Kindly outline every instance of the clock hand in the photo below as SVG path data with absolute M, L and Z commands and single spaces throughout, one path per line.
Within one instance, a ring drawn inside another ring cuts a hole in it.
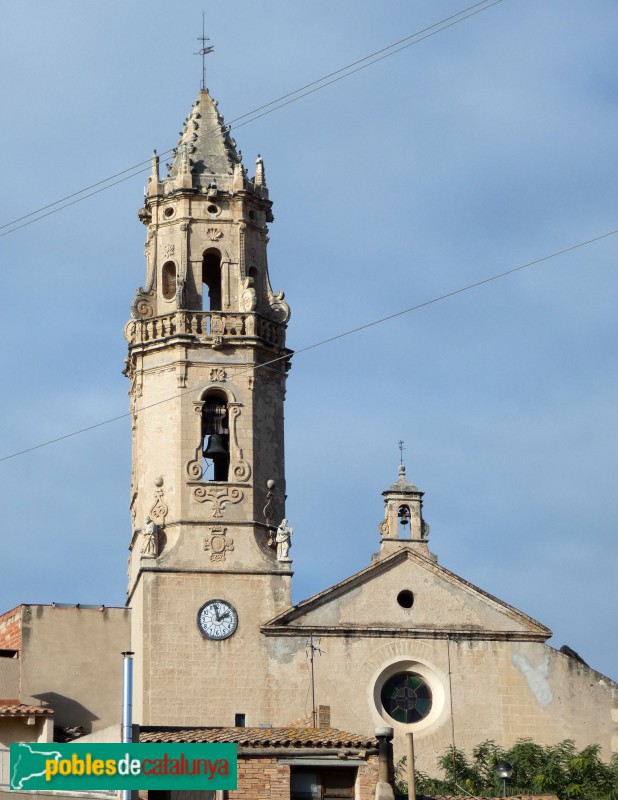
M 222 618 L 219 616 L 218 609 L 218 604 L 214 604 L 215 615 L 217 623 L 218 622 L 220 622 Z

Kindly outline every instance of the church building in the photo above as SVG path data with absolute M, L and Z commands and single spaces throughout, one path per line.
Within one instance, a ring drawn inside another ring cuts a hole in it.
M 400 467 L 379 502 L 376 490 L 376 554 L 367 554 L 367 568 L 295 606 L 291 600 L 293 536 L 285 511 L 284 401 L 292 354 L 285 344 L 290 309 L 278 284 L 285 276 L 279 267 L 274 291 L 267 260 L 268 228 L 273 219 L 263 160 L 258 155 L 251 178 L 214 100 L 203 88 L 187 117 L 165 177 L 155 153 L 140 218 L 146 229 L 146 276 L 131 305 L 131 318 L 125 329 L 132 429 L 131 532 L 129 543 L 127 613 L 117 610 L 107 616 L 118 626 L 118 654 L 129 639 L 134 656 L 134 717 L 147 741 L 173 741 L 179 729 L 325 726 L 372 738 L 377 728 L 393 727 L 395 756 L 404 755 L 404 733 L 414 732 L 418 768 L 435 775 L 437 756 L 453 743 L 465 750 L 489 738 L 506 747 L 525 736 L 547 745 L 572 737 L 579 747 L 598 742 L 605 760 L 618 750 L 618 685 L 573 656 L 548 647 L 549 628 L 447 570 L 432 552 L 428 526 L 423 515 L 423 494 Z M 30 717 L 43 720 L 41 694 L 15 697 L 19 684 L 15 665 L 11 667 L 14 707 L 27 704 Z M 118 708 L 92 716 L 87 735 L 118 725 Z M 7 646 L 0 623 L 0 646 L 19 660 L 22 645 Z M 322 653 L 314 670 L 307 656 L 319 638 Z M 47 668 L 48 696 L 54 697 L 54 677 Z M 106 634 L 97 640 L 104 649 L 112 648 Z M 72 706 L 63 705 L 66 728 Z M 4 672 L 0 657 L 0 699 Z M 102 630 L 102 615 L 91 617 Z
M 295 607 L 291 605 L 290 531 L 286 521 L 283 406 L 291 352 L 286 347 L 286 327 L 291 313 L 282 292 L 272 290 L 267 260 L 268 226 L 272 216 L 263 160 L 258 156 L 251 179 L 211 95 L 202 89 L 188 116 L 166 178 L 161 179 L 156 155 L 140 217 L 147 228 L 147 283 L 137 291 L 126 332 L 133 421 L 132 537 L 129 582 L 133 648 L 136 653 L 136 715 L 142 725 L 284 725 L 304 715 L 307 690 L 307 641 L 319 636 L 324 651 L 315 674 L 315 693 L 335 727 L 369 733 L 384 724 L 394 727 L 396 749 L 406 730 L 415 731 L 421 768 L 431 770 L 455 733 L 458 746 L 469 746 L 491 737 L 505 746 L 524 736 L 546 744 L 573 737 L 580 746 L 598 741 L 606 757 L 618 749 L 616 683 L 546 644 L 551 630 L 443 568 L 429 549 L 429 529 L 423 518 L 423 493 L 407 479 L 404 467 L 386 491 L 377 552 L 364 570 Z

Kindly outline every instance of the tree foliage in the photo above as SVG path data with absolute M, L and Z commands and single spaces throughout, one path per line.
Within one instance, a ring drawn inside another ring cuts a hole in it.
M 474 747 L 470 758 L 461 750 L 450 748 L 436 760 L 444 774 L 444 778 L 432 778 L 421 772 L 416 772 L 417 794 L 425 797 L 469 794 L 488 797 L 502 797 L 503 781 L 494 773 L 497 761 L 507 761 L 513 768 L 513 775 L 507 782 L 507 795 L 530 793 L 558 795 L 559 800 L 618 800 L 618 756 L 614 755 L 609 763 L 603 762 L 599 756 L 600 746 L 591 745 L 578 752 L 573 741 L 568 739 L 552 746 L 542 746 L 529 739 L 522 739 L 506 751 L 490 739 Z M 406 761 L 404 757 L 397 766 L 396 779 L 398 793 L 407 794 Z

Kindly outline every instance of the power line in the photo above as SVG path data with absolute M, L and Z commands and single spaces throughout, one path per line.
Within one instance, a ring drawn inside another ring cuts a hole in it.
M 139 162 L 131 167 L 125 169 L 106 178 L 63 197 L 58 200 L 41 207 L 34 211 L 13 220 L 0 226 L 0 231 L 37 214 L 63 202 L 79 195 L 116 178 L 152 162 L 150 157 L 147 160 Z M 161 155 L 166 155 L 172 152 L 172 150 L 168 150 Z M 139 172 L 145 171 L 145 169 L 140 169 Z M 132 177 L 135 175 L 131 175 L 127 177 Z
M 301 354 L 384 323 L 492 282 L 509 276 L 521 271 L 618 234 L 618 228 L 551 253 L 520 265 L 450 291 L 430 299 L 314 343 L 297 349 L 293 355 L 297 356 Z M 6 461 L 36 450 L 65 440 L 128 417 L 132 412 L 128 412 L 110 418 L 7 455 L 0 458 L 0 462 Z M 138 408 L 137 413 L 150 409 L 188 394 L 192 394 L 206 389 L 209 384 L 205 384 Z M 270 360 L 260 365 L 253 365 L 239 371 L 236 375 L 242 375 L 271 365 L 290 358 L 287 354 Z
M 424 28 L 368 55 L 302 86 L 295 90 L 283 95 L 268 103 L 258 107 L 232 121 L 237 122 L 243 119 L 291 97 L 356 66 L 396 47 L 411 39 L 418 37 L 434 28 L 465 14 L 480 6 L 485 6 L 474 13 L 476 13 L 497 4 L 503 0 L 496 0 L 490 4 L 489 0 L 482 0 L 478 2 Z M 471 14 L 463 18 L 467 19 Z M 408 46 L 417 42 L 411 42 Z
M 345 66 L 340 68 L 233 119 L 227 126 L 239 128 L 291 104 L 362 70 L 476 15 L 504 1 L 500 0 L 481 0 L 420 30 Z M 0 238 L 30 225 L 46 217 L 80 202 L 149 170 L 151 159 L 145 160 L 30 212 L 0 226 Z M 174 147 L 163 151 L 159 155 L 164 157 L 174 152 Z

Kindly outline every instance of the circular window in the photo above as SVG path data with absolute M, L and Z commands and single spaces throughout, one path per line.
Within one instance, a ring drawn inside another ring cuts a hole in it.
M 409 590 L 402 590 L 397 596 L 397 601 L 399 605 L 403 608 L 407 609 L 411 608 L 414 602 L 414 597 L 413 593 Z
M 218 214 L 219 210 L 219 209 L 216 205 L 212 204 L 208 205 L 207 210 L 209 214 L 214 215 Z
M 175 212 L 173 207 L 166 207 L 164 211 L 164 216 L 169 219 L 169 218 L 173 217 Z
M 417 722 L 425 718 L 432 709 L 432 695 L 431 688 L 420 675 L 410 672 L 396 673 L 384 683 L 381 692 L 381 700 L 384 710 L 393 720 L 405 724 Z

